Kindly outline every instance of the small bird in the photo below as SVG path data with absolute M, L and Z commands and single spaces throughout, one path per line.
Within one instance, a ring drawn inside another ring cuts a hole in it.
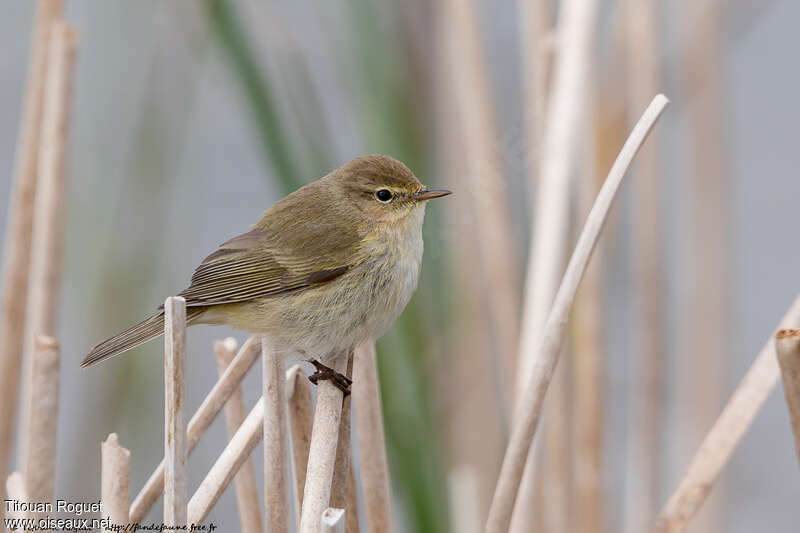
M 185 299 L 187 324 L 225 324 L 248 332 L 267 335 L 277 352 L 288 355 L 294 353 L 314 364 L 317 370 L 311 380 L 329 379 L 347 393 L 350 381 L 330 368 L 337 357 L 345 356 L 360 343 L 381 337 L 404 309 L 417 286 L 423 252 L 422 227 L 427 200 L 450 195 L 450 190 L 428 190 L 402 162 L 384 155 L 370 155 L 354 159 L 324 177 L 293 192 L 268 209 L 250 231 L 224 242 L 195 269 L 189 287 L 178 294 Z M 80 364 L 84 367 L 90 366 L 140 345 L 164 333 L 164 309 L 93 348 Z

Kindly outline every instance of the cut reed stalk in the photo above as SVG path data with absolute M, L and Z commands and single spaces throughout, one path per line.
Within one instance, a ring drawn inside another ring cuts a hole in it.
M 331 491 L 331 499 L 330 503 L 331 507 L 349 510 L 347 506 L 349 481 L 352 452 L 351 447 L 351 398 L 348 396 L 343 398 L 339 434 L 339 440 L 336 451 L 336 460 Z M 351 379 L 353 374 L 354 355 L 352 351 L 348 356 L 346 375 Z
M 636 153 L 668 102 L 664 95 L 657 95 L 645 111 L 622 148 L 599 193 L 579 238 L 557 294 L 543 334 L 535 365 L 532 370 L 519 412 L 504 459 L 485 530 L 488 533 L 502 533 L 507 530 L 528 454 L 536 431 L 546 392 L 556 366 L 570 312 L 575 295 L 622 179 Z
M 109 520 L 114 526 L 124 526 L 129 523 L 130 487 L 130 451 L 120 446 L 116 433 L 111 433 L 105 442 L 101 442 L 101 486 L 102 518 Z
M 234 479 L 241 530 L 248 533 L 254 533 L 263 531 L 255 468 L 252 459 L 248 458 Z M 238 385 L 225 405 L 225 414 L 227 430 L 229 438 L 233 437 L 247 415 L 242 388 Z M 235 338 L 229 337 L 221 341 L 214 341 L 214 349 L 220 378 L 232 362 L 236 354 L 238 344 Z
M 9 466 L 14 428 L 19 396 L 19 388 L 24 336 L 33 217 L 42 110 L 44 98 L 45 75 L 52 22 L 61 16 L 62 0 L 38 0 L 36 9 L 25 91 L 9 202 L 3 258 L 0 310 L 0 389 L 2 393 L 2 403 L 0 407 L 0 501 L 4 500 L 6 474 Z
M 313 408 L 309 382 L 301 365 L 293 365 L 287 373 L 287 386 L 288 418 L 291 441 L 294 475 L 295 499 L 295 509 L 297 513 L 297 520 L 299 524 L 299 512 L 301 508 L 307 468 L 313 415 Z
M 773 336 L 770 336 L 754 362 L 734 392 L 698 449 L 678 487 L 661 510 L 652 529 L 653 533 L 676 533 L 684 530 L 704 503 L 723 468 L 779 380 L 779 371 Z M 800 327 L 800 297 L 799 295 L 781 321 L 777 330 Z
M 264 399 L 260 398 L 247 416 L 216 461 L 190 500 L 187 513 L 189 523 L 199 524 L 204 520 L 243 464 L 263 437 L 264 413 Z
M 208 394 L 189 422 L 186 434 L 188 453 L 192 452 L 202 436 L 230 398 L 261 353 L 261 347 L 260 340 L 256 337 L 250 337 L 239 350 L 235 358 Z M 165 461 L 162 459 L 134 500 L 131 506 L 130 522 L 135 523 L 141 522 L 158 499 L 162 495 L 164 488 Z
M 353 405 L 355 420 L 355 431 L 361 464 L 360 468 L 366 518 L 367 522 L 367 530 L 391 533 L 394 529 L 392 520 L 390 482 L 387 463 L 384 431 L 375 347 L 372 342 L 357 346 L 354 354 Z
M 289 497 L 288 468 L 289 454 L 288 431 L 286 416 L 286 408 L 284 359 L 274 349 L 266 335 L 262 339 L 263 392 L 264 412 L 263 432 L 264 446 L 264 483 L 265 523 L 266 531 L 279 533 L 289 530 Z
M 322 514 L 320 528 L 321 533 L 345 533 L 346 521 L 346 513 L 344 509 L 334 508 L 327 508 Z
M 794 435 L 796 451 L 800 462 L 800 330 L 794 329 L 786 329 L 778 332 L 775 339 L 777 355 L 784 387 L 784 390 Z
M 330 501 L 342 411 L 343 393 L 328 379 L 317 385 L 317 400 L 310 444 L 308 465 L 299 530 L 300 533 L 318 533 L 320 526 L 320 517 Z M 341 373 L 346 372 L 347 356 L 343 354 L 332 365 L 333 369 Z
M 60 371 L 60 352 L 58 342 L 51 337 L 36 335 L 34 339 L 33 364 L 30 383 L 31 401 L 28 411 L 29 420 L 25 425 L 27 433 L 24 437 L 26 444 L 25 462 L 22 466 L 25 480 L 26 493 L 31 502 L 54 502 L 54 486 L 57 455 L 56 451 L 58 418 Z M 36 519 L 45 517 L 47 513 L 32 513 L 30 517 Z
M 65 171 L 64 164 L 67 141 L 69 106 L 71 94 L 76 42 L 76 33 L 72 27 L 62 22 L 53 22 L 48 57 L 37 168 L 38 173 L 34 206 L 34 216 L 30 252 L 30 267 L 25 319 L 22 367 L 22 383 L 18 464 L 26 464 L 29 448 L 26 439 L 28 432 L 26 425 L 30 419 L 31 402 L 36 401 L 31 382 L 34 351 L 34 335 L 55 335 L 56 315 L 60 293 L 64 232 L 63 216 Z M 31 486 L 26 486 L 32 498 Z
M 187 461 L 188 455 L 186 439 L 186 424 L 184 412 L 185 382 L 186 301 L 181 297 L 168 297 L 164 302 L 165 325 L 165 371 L 164 375 L 165 387 L 165 463 L 164 486 L 164 523 L 171 527 L 187 525 Z

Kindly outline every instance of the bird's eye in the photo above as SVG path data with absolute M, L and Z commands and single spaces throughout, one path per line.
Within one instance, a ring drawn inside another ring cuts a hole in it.
M 387 189 L 379 189 L 375 194 L 378 201 L 385 203 L 391 201 L 393 196 L 391 191 Z

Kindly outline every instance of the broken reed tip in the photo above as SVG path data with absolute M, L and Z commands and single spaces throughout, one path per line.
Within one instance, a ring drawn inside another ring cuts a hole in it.
M 294 395 L 297 382 L 298 378 L 299 379 L 307 377 L 303 368 L 300 364 L 295 364 L 287 371 L 286 380 L 286 390 L 285 390 L 287 399 L 291 399 Z
M 778 339 L 797 337 L 800 337 L 800 330 L 796 329 L 781 329 L 776 333 L 775 338 Z

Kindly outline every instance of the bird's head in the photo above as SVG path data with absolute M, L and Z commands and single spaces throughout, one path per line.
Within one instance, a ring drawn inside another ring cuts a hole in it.
M 351 160 L 327 177 L 342 193 L 348 202 L 362 213 L 364 217 L 377 224 L 399 224 L 411 218 L 420 219 L 427 201 L 452 194 L 447 190 L 432 190 L 423 185 L 406 165 L 391 157 L 383 155 L 368 155 Z

